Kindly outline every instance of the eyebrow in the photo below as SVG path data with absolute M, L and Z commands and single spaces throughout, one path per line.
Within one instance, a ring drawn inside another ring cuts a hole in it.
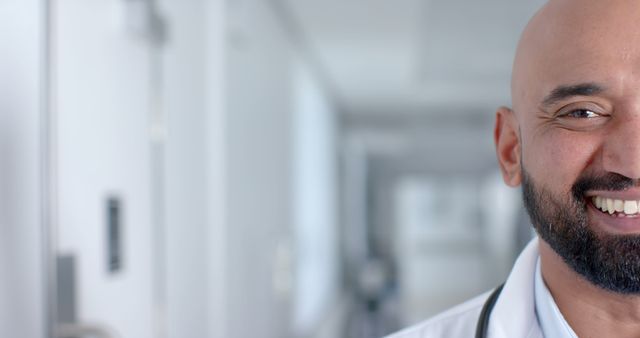
M 566 85 L 558 86 L 547 95 L 541 103 L 545 106 L 549 106 L 562 100 L 570 97 L 577 96 L 591 96 L 596 95 L 604 91 L 604 87 L 595 83 L 580 83 L 582 84 L 570 85 Z

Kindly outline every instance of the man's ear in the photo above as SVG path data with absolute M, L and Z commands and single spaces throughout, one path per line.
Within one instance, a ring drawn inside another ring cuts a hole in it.
M 518 131 L 518 123 L 513 111 L 506 107 L 500 107 L 496 113 L 496 119 L 494 133 L 494 138 L 498 160 L 503 177 L 506 184 L 512 187 L 518 186 L 521 182 L 522 178 L 521 169 L 521 146 Z

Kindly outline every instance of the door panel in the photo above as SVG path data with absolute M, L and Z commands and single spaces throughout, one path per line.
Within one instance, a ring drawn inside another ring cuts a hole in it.
M 151 70 L 149 45 L 129 32 L 125 23 L 127 1 L 107 0 L 59 0 L 54 2 L 54 46 L 53 63 L 57 118 L 58 191 L 59 234 L 58 243 L 59 253 L 75 257 L 76 312 L 79 322 L 96 323 L 115 331 L 123 338 L 139 338 L 152 337 L 152 242 L 150 183 L 150 147 L 148 134 L 149 99 Z M 120 258 L 119 264 L 114 264 L 114 258 Z M 114 215 L 114 200 L 118 207 Z M 116 249 L 119 257 L 112 256 Z

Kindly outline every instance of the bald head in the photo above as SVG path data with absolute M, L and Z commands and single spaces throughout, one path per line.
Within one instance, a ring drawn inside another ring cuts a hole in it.
M 582 83 L 600 83 L 605 84 L 614 82 L 618 85 L 625 85 L 634 71 L 640 70 L 640 1 L 628 0 L 551 0 L 533 17 L 523 34 L 517 50 L 512 79 L 512 92 L 513 108 L 517 114 L 525 113 L 537 108 L 551 91 L 559 86 L 569 86 Z M 622 86 L 617 89 L 627 88 Z
M 637 116 L 640 122 L 640 0 L 550 0 L 531 20 L 523 33 L 517 50 L 512 76 L 512 109 L 500 108 L 497 115 L 495 135 L 498 153 L 505 179 L 511 186 L 521 183 L 521 161 L 531 169 L 547 170 L 578 152 L 586 151 L 591 152 L 582 169 L 600 166 L 604 170 L 640 179 L 640 124 L 633 125 Z M 573 177 L 560 177 L 556 172 L 557 184 L 568 184 Z M 638 154 L 638 162 L 630 155 L 630 151 Z M 576 142 L 579 137 L 586 137 L 579 146 Z M 610 136 L 599 139 L 604 133 Z

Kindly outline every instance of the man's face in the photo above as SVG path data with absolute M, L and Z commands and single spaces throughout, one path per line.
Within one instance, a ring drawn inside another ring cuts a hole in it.
M 640 294 L 640 234 L 615 234 L 604 232 L 599 232 L 591 220 L 589 200 L 585 197 L 588 191 L 600 188 L 612 191 L 622 191 L 633 186 L 635 182 L 625 177 L 614 174 L 600 176 L 588 175 L 578 178 L 569 196 L 557 196 L 533 182 L 529 174 L 523 168 L 523 197 L 525 205 L 537 232 L 572 269 L 596 285 L 611 291 L 627 294 Z
M 498 154 L 506 181 L 512 185 L 523 184 L 524 201 L 538 233 L 574 270 L 598 286 L 620 293 L 640 293 L 640 216 L 638 204 L 640 200 L 640 66 L 640 3 L 634 1 L 558 0 L 550 3 L 534 18 L 523 37 L 515 63 L 512 92 L 514 107 L 513 112 L 503 109 L 498 114 L 496 137 Z

